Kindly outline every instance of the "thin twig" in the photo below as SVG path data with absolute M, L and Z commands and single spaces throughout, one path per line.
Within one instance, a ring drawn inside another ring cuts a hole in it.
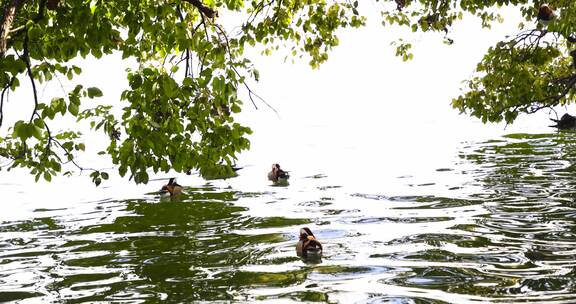
M 2 126 L 3 122 L 4 115 L 3 110 L 4 100 L 8 98 L 8 90 L 13 84 L 16 78 L 17 77 L 13 76 L 10 81 L 4 88 L 0 96 L 0 127 Z
M 205 20 L 204 16 L 201 13 L 201 23 L 204 27 L 205 37 L 206 37 L 206 41 L 209 42 L 209 36 Z M 206 51 L 202 57 L 200 59 L 200 67 L 199 74 L 201 74 L 203 72 L 204 68 L 204 62 L 205 58 L 208 53 L 208 51 Z
M 82 167 L 75 162 L 74 157 L 71 152 L 68 151 L 58 140 L 54 139 L 54 142 L 63 150 L 64 150 L 66 157 L 71 156 L 69 162 L 70 162 L 76 166 L 80 171 L 80 172 L 85 171 L 99 171 L 99 170 L 91 168 L 86 168 Z
M 261 1 L 256 7 L 254 11 L 249 15 L 246 21 L 246 24 L 250 24 L 255 21 L 255 20 L 259 14 L 263 11 L 264 8 L 271 6 L 274 1 L 275 0 L 272 0 L 265 4 L 265 1 Z
M 233 63 L 233 56 L 231 52 L 231 48 L 229 42 L 229 40 L 225 32 L 219 25 L 215 25 L 219 32 L 224 38 L 225 43 L 225 47 L 229 57 L 230 62 L 231 60 L 230 67 L 241 80 L 242 75 L 238 72 Z M 273 107 L 261 97 L 258 94 L 254 93 L 244 79 L 242 83 L 247 89 L 249 94 L 249 98 L 256 110 L 258 108 L 252 96 L 256 97 L 268 107 L 275 112 L 279 118 L 279 114 L 275 108 Z

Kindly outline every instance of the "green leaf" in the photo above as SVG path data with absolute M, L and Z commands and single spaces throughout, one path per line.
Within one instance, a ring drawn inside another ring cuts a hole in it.
M 93 87 L 89 87 L 87 90 L 88 97 L 90 98 L 99 97 L 103 96 L 102 92 L 99 88 Z
M 142 78 L 139 76 L 141 75 L 131 75 L 129 78 L 129 83 L 132 89 L 135 90 L 139 88 L 140 88 L 143 83 Z
M 42 31 L 39 27 L 34 25 L 28 28 L 28 36 L 30 40 L 37 40 L 41 35 L 42 37 Z
M 32 136 L 33 136 L 37 139 L 40 140 L 42 139 L 41 128 L 35 125 L 30 125 Z
M 74 103 L 71 102 L 68 106 L 68 110 L 73 116 L 77 116 L 79 111 L 78 104 Z
M 51 166 L 54 171 L 59 172 L 61 171 L 61 164 L 56 161 L 52 161 L 51 164 L 53 166 Z
M 185 86 L 191 86 L 193 83 L 193 79 L 189 77 L 185 77 L 182 83 Z
M 20 138 L 21 140 L 25 140 L 33 136 L 38 138 L 37 129 L 35 125 L 23 122 L 24 121 L 19 121 L 14 125 L 14 129 L 13 136 L 16 138 Z

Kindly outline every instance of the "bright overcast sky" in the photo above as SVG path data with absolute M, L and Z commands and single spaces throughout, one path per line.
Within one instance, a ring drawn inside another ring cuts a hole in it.
M 305 168 L 311 172 L 319 171 L 331 174 L 362 174 L 368 169 L 384 173 L 391 178 L 414 171 L 431 169 L 451 160 L 462 141 L 491 139 L 503 133 L 504 125 L 484 125 L 475 118 L 460 115 L 450 107 L 450 100 L 458 94 L 462 81 L 470 77 L 486 50 L 504 37 L 517 32 L 518 14 L 515 9 L 507 9 L 503 15 L 506 19 L 505 24 L 496 24 L 491 30 L 481 29 L 479 19 L 470 17 L 457 23 L 451 30 L 449 36 L 455 43 L 450 46 L 443 44 L 442 34 L 415 33 L 379 25 L 378 15 L 372 16 L 365 28 L 344 31 L 340 37 L 341 44 L 330 55 L 330 59 L 318 70 L 312 70 L 305 60 L 285 64 L 282 55 L 263 57 L 255 50 L 248 54 L 260 71 L 260 83 L 251 83 L 252 88 L 278 111 L 279 117 L 261 103 L 257 112 L 247 99 L 239 119 L 255 131 L 251 137 L 252 149 L 240 156 L 241 165 L 249 164 L 265 172 L 273 162 L 280 162 L 288 168 Z M 99 86 L 104 92 L 103 101 L 117 103 L 121 92 L 126 87 L 125 72 L 127 64 L 116 55 L 100 60 L 89 59 L 82 67 L 85 73 L 78 80 L 88 86 Z M 31 108 L 30 93 L 22 90 L 17 94 L 13 94 L 5 109 L 6 121 L 0 132 L 6 132 L 6 126 L 18 119 L 18 113 L 28 113 Z M 547 117 L 545 113 L 532 120 L 522 116 L 518 123 L 507 128 L 505 132 L 546 132 Z M 400 36 L 413 44 L 414 59 L 406 63 L 394 56 L 394 48 L 389 44 Z M 69 179 L 49 185 L 42 183 L 36 185 L 36 195 L 44 196 L 46 190 L 58 196 L 57 185 L 68 186 L 73 182 L 85 187 L 91 183 L 87 177 L 80 182 Z M 20 185 L 33 183 L 33 178 L 24 174 L 8 174 L 2 171 L 0 183 Z M 42 89 L 42 97 L 49 99 L 52 93 L 62 94 L 59 82 L 52 82 L 50 86 Z M 99 137 L 91 137 L 86 140 L 89 151 L 97 152 Z M 131 182 L 125 181 L 135 193 L 142 193 L 145 186 L 135 187 Z M 95 155 L 85 155 L 81 159 L 94 166 Z M 59 123 L 65 128 L 71 128 L 73 120 L 64 120 Z M 33 196 L 23 189 L 14 199 Z M 73 85 L 63 81 L 62 86 L 68 88 Z

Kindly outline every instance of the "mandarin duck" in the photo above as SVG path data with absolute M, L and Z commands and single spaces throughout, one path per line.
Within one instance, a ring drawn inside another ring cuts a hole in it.
M 303 258 L 314 257 L 321 257 L 322 253 L 322 246 L 318 240 L 315 237 L 309 228 L 305 227 L 300 229 L 300 233 L 299 240 L 296 246 L 297 255 Z
M 268 174 L 268 180 L 272 181 L 275 184 L 285 184 L 287 183 L 289 178 L 289 174 L 285 171 L 281 169 L 279 164 L 274 164 L 272 165 L 272 169 Z
M 183 187 L 177 183 L 175 178 L 170 178 L 168 184 L 164 185 L 161 189 L 161 191 L 165 193 L 169 193 L 171 197 L 177 196 L 178 195 L 182 193 L 183 189 Z

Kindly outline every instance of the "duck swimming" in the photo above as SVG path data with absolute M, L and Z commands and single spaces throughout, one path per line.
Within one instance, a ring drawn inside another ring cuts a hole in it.
M 322 254 L 322 246 L 318 240 L 315 237 L 309 228 L 305 227 L 300 229 L 300 233 L 299 240 L 296 246 L 297 255 L 303 258 L 314 257 L 320 257 Z
M 183 187 L 177 183 L 175 178 L 170 178 L 168 184 L 164 185 L 161 189 L 162 192 L 167 192 L 169 193 L 171 197 L 176 196 L 182 193 Z
M 285 171 L 281 169 L 279 164 L 274 164 L 272 165 L 272 169 L 268 174 L 268 179 L 274 183 L 275 184 L 286 184 L 289 178 L 289 174 Z
M 554 127 L 560 129 L 558 130 L 576 129 L 576 117 L 570 115 L 566 113 L 559 120 L 555 119 L 549 119 L 556 123 L 556 125 L 552 125 L 549 127 Z

